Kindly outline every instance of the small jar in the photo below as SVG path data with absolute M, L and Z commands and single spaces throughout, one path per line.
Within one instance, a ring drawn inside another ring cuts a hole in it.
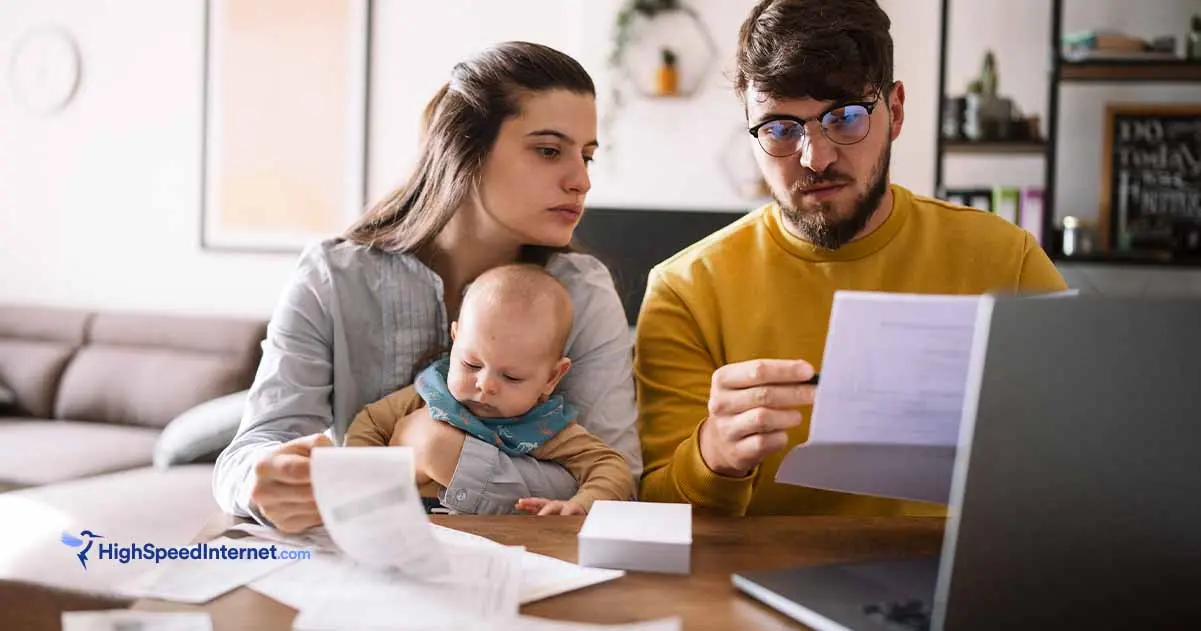
M 1061 248 L 1062 252 L 1065 256 L 1071 256 L 1078 253 L 1080 246 L 1080 229 L 1079 220 L 1072 216 L 1065 216 L 1062 221 L 1062 244 Z

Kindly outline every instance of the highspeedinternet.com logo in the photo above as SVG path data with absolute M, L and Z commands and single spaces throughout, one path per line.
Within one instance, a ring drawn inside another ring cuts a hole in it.
M 84 570 L 88 570 L 88 563 L 90 559 L 113 560 L 125 564 L 135 561 L 151 561 L 158 563 L 168 560 L 228 561 L 247 560 L 302 560 L 311 558 L 311 551 L 281 548 L 275 544 L 268 546 L 231 546 L 227 544 L 214 545 L 204 542 L 183 546 L 159 546 L 153 543 L 135 544 L 122 544 L 100 540 L 106 538 L 90 530 L 83 530 L 77 536 L 65 531 L 61 535 L 61 541 L 66 546 L 79 549 L 76 556 Z

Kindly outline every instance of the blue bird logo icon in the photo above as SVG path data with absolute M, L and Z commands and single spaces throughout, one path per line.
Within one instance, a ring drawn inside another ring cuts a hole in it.
M 86 543 L 82 550 L 77 553 L 76 555 L 86 572 L 87 569 L 87 556 L 94 543 L 94 539 L 105 538 L 87 529 L 81 531 L 78 537 L 71 534 L 63 530 L 61 537 L 62 543 L 71 548 L 77 548 Z

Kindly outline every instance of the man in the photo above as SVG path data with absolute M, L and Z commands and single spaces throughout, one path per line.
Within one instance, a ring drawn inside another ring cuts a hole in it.
M 765 0 L 755 7 L 740 29 L 735 88 L 742 99 L 758 165 L 776 200 L 660 264 L 651 272 L 638 326 L 635 364 L 645 465 L 640 498 L 652 501 L 686 502 L 718 514 L 943 514 L 942 506 L 832 492 L 775 483 L 775 474 L 787 449 L 806 440 L 814 387 L 807 384 L 822 356 L 834 292 L 841 289 L 928 293 L 976 294 L 994 291 L 1052 291 L 1066 288 L 1062 278 L 1030 234 L 995 215 L 920 197 L 889 182 L 890 147 L 904 124 L 904 85 L 893 81 L 893 51 L 889 19 L 874 0 Z

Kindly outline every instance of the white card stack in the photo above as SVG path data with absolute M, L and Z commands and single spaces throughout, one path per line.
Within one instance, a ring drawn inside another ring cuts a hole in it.
M 690 570 L 690 559 L 692 536 L 692 516 L 690 504 L 676 504 L 641 502 L 596 501 L 578 534 L 578 562 L 580 566 L 609 568 L 637 571 L 687 574 Z

